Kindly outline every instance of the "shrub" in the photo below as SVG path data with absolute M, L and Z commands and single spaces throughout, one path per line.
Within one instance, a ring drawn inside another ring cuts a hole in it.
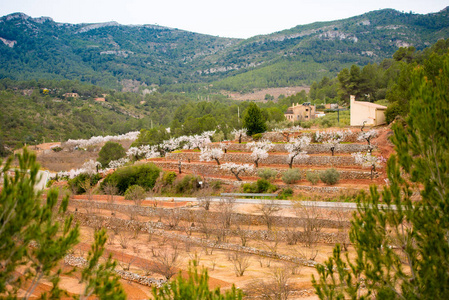
M 260 141 L 258 140 L 262 139 L 263 135 L 262 137 L 262 133 L 259 133 L 252 135 L 253 140 L 256 141 Z
M 166 185 L 172 185 L 173 183 L 177 177 L 176 173 L 172 171 L 166 171 L 168 172 L 164 172 L 162 179 L 163 184 Z
M 266 193 L 266 192 L 270 193 L 274 192 L 279 188 L 265 179 L 260 179 L 253 183 L 247 183 L 242 185 L 241 188 L 244 193 Z
M 301 175 L 299 169 L 289 169 L 282 173 L 282 181 L 287 184 L 292 184 L 300 180 L 301 179 Z
M 313 185 L 317 184 L 320 178 L 319 173 L 314 171 L 307 171 L 306 175 L 306 179 Z
M 283 189 L 282 189 L 280 193 L 278 194 L 277 198 L 280 199 L 287 199 L 293 195 L 293 189 L 292 189 L 288 187 Z
M 87 191 L 83 188 L 83 184 L 87 181 L 85 180 L 89 180 L 91 186 L 95 186 L 101 178 L 101 175 L 98 174 L 90 175 L 86 173 L 82 173 L 72 179 L 68 180 L 68 184 L 70 188 L 74 193 L 79 194 L 85 193 Z
M 156 181 L 161 171 L 156 165 L 150 163 L 148 164 L 140 164 L 129 166 L 123 167 L 118 169 L 113 173 L 108 175 L 102 183 L 102 189 L 104 184 L 111 183 L 116 185 L 120 194 L 122 194 L 127 190 L 129 186 L 134 185 L 138 185 L 146 189 L 153 188 Z
M 175 185 L 175 187 L 176 193 L 181 194 L 190 194 L 199 189 L 200 188 L 200 184 L 199 183 L 201 180 L 201 178 L 197 176 L 191 175 L 190 174 L 185 176 L 180 180 L 179 179 Z
M 109 141 L 105 143 L 105 144 L 101 149 L 97 161 L 100 162 L 103 167 L 107 167 L 110 161 L 115 160 L 117 160 L 126 156 L 126 152 L 122 145 L 118 143 L 110 141 Z
M 63 150 L 64 149 L 59 146 L 55 146 L 57 147 L 52 147 L 51 150 L 55 152 L 59 152 Z
M 406 115 L 405 106 L 406 105 L 402 105 L 398 102 L 395 102 L 388 106 L 385 112 L 385 117 L 386 121 L 388 124 L 392 122 L 397 116 Z
M 222 187 L 223 182 L 220 180 L 215 180 L 211 182 L 210 185 L 213 188 L 211 189 L 218 190 Z
M 273 169 L 269 168 L 258 169 L 257 175 L 263 179 L 268 180 L 274 180 L 277 174 L 277 171 Z
M 339 179 L 339 175 L 340 176 L 338 172 L 335 168 L 330 168 L 320 173 L 320 177 L 321 181 L 329 185 L 333 185 L 337 183 Z
M 125 200 L 131 200 L 135 201 L 144 199 L 145 195 L 145 191 L 141 186 L 137 185 L 133 185 L 129 187 L 128 188 L 124 194 Z

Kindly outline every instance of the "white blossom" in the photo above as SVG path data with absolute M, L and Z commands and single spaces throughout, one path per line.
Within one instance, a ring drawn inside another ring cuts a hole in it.
M 263 140 L 261 141 L 255 142 L 251 142 L 247 144 L 247 147 L 251 149 L 252 151 L 251 157 L 255 163 L 256 167 L 258 167 L 258 163 L 260 159 L 265 159 L 269 156 L 268 151 L 272 149 L 273 145 L 270 141 Z
M 245 128 L 241 128 L 243 129 L 233 129 L 235 130 L 231 131 L 231 134 L 235 136 L 235 139 L 239 141 L 239 143 L 241 143 L 241 139 L 247 135 L 247 129 Z
M 246 164 L 237 164 L 232 162 L 228 162 L 228 163 L 223 164 L 219 167 L 222 169 L 227 170 L 234 174 L 236 178 L 240 181 L 241 181 L 239 174 L 242 172 L 248 172 L 253 170 L 254 169 L 252 165 Z
M 109 167 L 112 169 L 116 169 L 124 165 L 130 161 L 128 158 L 119 158 L 121 159 L 110 161 L 109 163 Z
M 140 132 L 136 131 L 134 132 L 130 132 L 122 135 L 112 136 L 96 136 L 92 137 L 89 139 L 80 139 L 76 140 L 70 139 L 64 143 L 63 142 L 64 146 L 73 148 L 74 147 L 79 146 L 77 147 L 85 148 L 89 146 L 104 143 L 110 141 L 114 141 L 129 140 L 133 141 L 137 139 L 139 133 Z
M 206 148 L 202 148 L 201 151 L 200 158 L 199 156 L 200 161 L 210 161 L 215 160 L 219 166 L 220 164 L 219 160 L 221 159 L 224 154 L 223 150 L 219 148 L 212 148 L 204 147 Z
M 308 157 L 307 153 L 304 149 L 310 144 L 311 140 L 311 138 L 307 136 L 301 136 L 300 138 L 296 138 L 294 139 L 289 143 L 285 144 L 285 148 L 288 152 L 289 153 L 288 158 L 288 162 L 291 169 L 292 165 L 292 164 L 295 159 Z

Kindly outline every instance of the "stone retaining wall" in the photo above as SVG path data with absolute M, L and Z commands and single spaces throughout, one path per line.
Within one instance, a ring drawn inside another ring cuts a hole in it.
M 368 148 L 367 144 L 348 143 L 350 144 L 339 144 L 335 150 L 335 154 L 342 153 L 346 153 L 367 152 Z M 327 153 L 330 155 L 332 154 L 328 145 L 320 144 L 310 144 L 304 149 L 308 154 Z M 233 144 L 228 144 L 228 150 L 231 151 L 248 152 L 249 150 L 246 144 L 231 143 Z M 285 149 L 285 144 L 273 144 L 273 148 L 268 152 L 287 152 Z M 218 147 L 219 146 L 215 144 L 210 145 L 213 147 L 215 146 Z
M 149 277 L 136 274 L 128 271 L 120 270 L 115 269 L 114 272 L 120 276 L 123 279 L 130 281 L 135 282 L 139 284 L 152 287 L 153 286 L 160 287 L 168 281 L 161 279 L 156 279 Z M 82 257 L 78 257 L 70 254 L 64 257 L 64 264 L 71 266 L 81 268 L 85 267 L 87 264 L 87 260 Z
M 219 165 L 213 164 L 204 164 L 183 162 L 182 165 L 182 170 L 195 174 L 205 176 L 234 176 L 231 172 L 221 169 Z M 370 171 L 356 170 L 348 170 L 340 169 L 338 171 L 340 175 L 340 179 L 348 179 L 352 180 L 361 179 L 371 179 Z M 155 165 L 165 170 L 169 169 L 172 170 L 178 170 L 178 161 L 152 161 Z M 257 169 L 240 174 L 239 177 L 250 176 L 257 176 Z M 286 170 L 286 168 L 280 168 L 272 167 L 270 168 L 278 171 L 278 178 L 280 178 L 280 173 Z M 312 168 L 308 169 L 300 169 L 301 175 L 305 179 L 307 171 L 314 169 Z M 378 177 L 381 173 L 377 173 L 374 177 Z
M 180 241 L 193 243 L 204 246 L 217 249 L 235 251 L 286 261 L 310 267 L 316 267 L 317 262 L 300 258 L 295 256 L 285 255 L 252 247 L 248 247 L 224 242 L 220 243 L 206 239 L 185 235 L 177 234 L 158 229 L 149 229 L 148 227 L 149 222 L 129 221 L 121 220 L 121 219 L 98 216 L 88 216 L 83 214 L 77 213 L 73 219 L 85 226 L 94 227 L 99 223 L 103 224 L 103 227 L 111 228 L 111 218 L 113 223 L 123 222 L 121 228 L 125 230 L 135 230 L 136 227 L 140 227 L 142 232 L 148 232 L 151 230 L 151 233 L 166 237 L 171 239 L 175 239 Z M 132 226 L 126 226 L 128 225 L 134 225 Z
M 129 214 L 135 214 L 148 217 L 157 217 L 163 219 L 168 219 L 169 215 L 173 210 L 173 209 L 160 208 L 121 204 L 98 202 L 89 203 L 89 201 L 81 200 L 71 200 L 71 205 L 73 206 L 82 208 L 83 206 L 88 205 L 92 208 L 109 210 Z M 181 220 L 191 223 L 199 223 L 201 219 L 216 220 L 220 219 L 220 213 L 211 211 L 202 210 L 178 209 Z M 261 215 L 256 215 L 233 213 L 231 218 L 233 224 L 246 225 L 264 225 L 265 221 Z M 301 227 L 306 220 L 302 218 L 294 217 L 276 216 L 274 224 L 278 227 L 288 228 L 289 227 Z M 350 223 L 347 221 L 338 221 L 326 219 L 320 219 L 319 227 L 324 228 L 332 228 L 336 229 L 348 227 Z
M 356 163 L 354 157 L 350 156 L 326 156 L 310 156 L 303 158 L 295 159 L 294 164 L 305 166 L 325 166 L 329 167 L 350 166 L 360 169 L 360 165 Z M 219 163 L 233 162 L 238 163 L 249 163 L 253 165 L 254 161 L 251 157 L 251 153 L 228 153 L 230 152 L 224 154 Z M 177 152 L 173 153 L 167 153 L 165 157 L 170 160 L 180 160 L 184 162 L 193 161 L 199 161 L 200 153 L 198 152 Z M 288 165 L 288 154 L 271 154 L 265 159 L 258 160 L 260 164 L 277 165 Z
M 286 140 L 281 133 L 277 132 L 266 132 L 262 134 L 262 138 L 269 140 L 273 142 L 285 142 Z M 352 132 L 348 134 L 347 130 L 342 130 L 346 133 L 344 137 L 343 142 L 357 142 L 358 135 L 360 134 L 360 131 L 352 131 Z M 306 131 L 299 132 L 295 132 L 290 135 L 290 139 L 304 135 L 312 138 L 312 142 L 314 140 L 315 132 L 314 130 L 307 131 L 307 129 L 305 129 Z M 252 137 L 246 137 L 241 141 L 252 141 Z M 319 131 L 322 132 L 326 130 L 324 130 Z

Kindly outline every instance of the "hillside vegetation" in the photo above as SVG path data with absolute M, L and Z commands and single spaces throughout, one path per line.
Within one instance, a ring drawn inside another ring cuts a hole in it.
M 119 89 L 131 81 L 134 87 L 143 89 L 158 86 L 166 90 L 192 92 L 223 89 L 243 92 L 258 88 L 291 86 L 311 83 L 325 76 L 332 77 L 340 70 L 353 64 L 361 66 L 389 57 L 400 47 L 412 46 L 420 50 L 442 38 L 449 37 L 449 27 L 448 8 L 438 13 L 423 15 L 404 13 L 393 10 L 381 10 L 342 20 L 309 24 L 271 34 L 243 40 L 217 37 L 154 25 L 126 26 L 112 22 L 96 24 L 59 24 L 48 18 L 32 18 L 24 14 L 18 13 L 0 18 L 0 78 L 23 80 L 42 78 L 47 79 L 75 79 L 104 87 Z

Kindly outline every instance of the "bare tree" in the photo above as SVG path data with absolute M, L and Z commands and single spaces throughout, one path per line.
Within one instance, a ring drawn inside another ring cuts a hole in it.
M 345 208 L 341 207 L 339 208 L 333 209 L 333 213 L 336 218 L 338 223 L 338 228 L 337 226 L 338 231 L 336 234 L 337 242 L 341 245 L 343 250 L 346 251 L 348 250 L 348 246 L 350 242 L 349 237 L 349 232 L 350 224 L 348 220 L 351 219 L 351 212 Z
M 197 217 L 197 219 L 200 227 L 200 230 L 204 235 L 206 239 L 209 239 L 212 232 L 212 229 L 210 225 L 209 218 L 210 217 L 209 213 L 204 213 Z
M 261 200 L 261 203 L 258 205 L 256 205 L 256 212 L 260 213 L 263 219 L 267 226 L 268 231 L 269 229 L 270 231 L 275 221 L 275 215 L 279 210 L 280 212 L 281 208 L 279 204 L 273 199 L 269 200 Z
M 236 199 L 233 197 L 221 197 L 217 208 L 220 214 L 220 222 L 222 223 L 223 227 L 227 229 L 230 228 L 232 221 L 232 217 L 234 213 L 234 207 Z
M 301 218 L 302 230 L 303 238 L 303 242 L 305 246 L 311 248 L 315 246 L 319 238 L 319 234 L 321 230 L 323 225 L 322 218 L 322 210 L 318 207 L 316 205 L 314 201 L 309 201 L 306 206 L 296 201 L 294 202 L 294 206 L 297 216 Z
M 205 196 L 200 196 L 202 197 L 198 197 L 197 199 L 199 203 L 199 206 L 204 208 L 207 212 L 210 208 L 211 201 L 211 197 Z
M 120 256 L 119 254 L 119 258 L 117 260 L 120 267 L 125 271 L 129 271 L 133 263 L 136 261 L 137 257 L 132 255 L 126 255 L 122 249 Z
M 134 201 L 135 205 L 140 207 L 145 197 L 145 191 L 141 186 L 137 185 L 131 185 L 133 186 L 129 187 L 125 193 L 125 199 Z
M 248 223 L 247 228 L 242 228 L 239 224 L 234 231 L 234 235 L 235 234 L 240 238 L 242 246 L 247 246 L 248 243 L 251 237 L 249 230 L 250 225 Z
M 104 184 L 102 188 L 104 192 L 108 195 L 107 202 L 111 204 L 115 203 L 114 202 L 114 195 L 118 193 L 118 189 L 115 183 L 111 182 L 108 182 Z
M 233 264 L 235 273 L 237 277 L 243 276 L 245 271 L 249 268 L 250 264 L 250 260 L 248 255 L 235 251 L 230 255 L 230 259 Z
M 168 225 L 171 229 L 175 229 L 178 225 L 181 220 L 181 212 L 179 208 L 172 208 L 174 209 L 167 210 L 168 214 L 167 217 Z
M 162 249 L 159 249 L 155 258 L 155 262 L 152 266 L 153 272 L 158 273 L 165 277 L 168 280 L 174 275 L 176 274 L 179 264 L 179 252 L 177 246 L 173 245 L 170 250 L 166 248 Z
M 291 276 L 290 271 L 286 268 L 277 267 L 271 269 L 270 279 L 266 280 L 255 280 L 250 283 L 247 288 L 247 294 L 258 298 L 270 300 L 287 300 L 290 294 L 291 288 L 288 282 Z

